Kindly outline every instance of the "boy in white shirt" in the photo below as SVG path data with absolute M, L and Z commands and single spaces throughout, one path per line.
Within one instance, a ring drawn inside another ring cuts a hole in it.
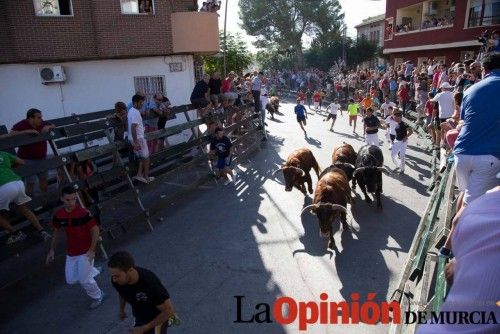
M 328 121 L 331 119 L 332 119 L 332 123 L 330 129 L 330 131 L 334 132 L 333 131 L 333 127 L 335 123 L 337 115 L 337 113 L 339 110 L 342 116 L 342 112 L 340 104 L 338 103 L 338 99 L 336 99 L 325 109 L 328 111 L 328 115 L 326 119 L 322 120 L 324 121 Z
M 389 150 L 391 150 L 396 136 L 396 128 L 398 124 L 395 120 L 393 116 L 393 112 L 394 110 L 392 106 L 388 106 L 390 107 L 388 109 L 390 113 L 385 119 L 386 129 L 386 134 L 387 142 L 390 143 L 389 148 Z

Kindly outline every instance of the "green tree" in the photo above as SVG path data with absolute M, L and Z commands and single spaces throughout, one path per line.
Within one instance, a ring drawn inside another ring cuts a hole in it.
M 245 42 L 239 33 L 235 34 L 227 32 L 226 37 L 227 48 L 226 49 L 226 66 L 227 72 L 234 71 L 237 73 L 243 72 L 249 68 L 253 61 L 253 56 L 248 50 Z M 217 71 L 223 74 L 224 70 L 223 61 L 223 55 L 222 52 L 218 55 L 206 56 L 203 57 L 205 72 L 210 73 Z M 225 50 L 225 46 L 223 32 L 220 31 L 221 50 Z
M 256 61 L 258 64 L 260 69 L 264 70 L 283 69 L 293 69 L 297 63 L 297 60 L 294 53 L 290 52 L 289 50 L 285 51 L 281 51 L 274 49 L 262 51 L 257 52 L 256 57 Z
M 288 0 L 239 0 L 240 12 L 240 17 L 243 23 L 242 26 L 249 35 L 253 36 L 257 36 L 257 47 L 267 48 L 272 47 L 282 51 L 292 48 L 295 52 L 298 64 L 301 68 L 304 64 L 304 60 L 302 46 L 302 39 L 305 34 L 323 41 L 336 32 L 337 25 L 342 25 L 343 17 L 340 13 L 341 8 L 337 0 L 296 0 L 292 1 Z M 329 22 L 329 20 L 335 20 L 336 22 Z

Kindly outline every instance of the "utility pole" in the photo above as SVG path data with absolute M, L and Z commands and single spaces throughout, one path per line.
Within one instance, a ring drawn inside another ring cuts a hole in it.
M 226 34 L 227 18 L 228 4 L 229 0 L 226 0 L 225 2 L 225 6 L 224 25 L 224 32 L 223 41 L 224 45 L 223 54 L 223 77 L 226 78 L 226 74 L 227 70 L 226 65 L 226 61 L 227 43 Z

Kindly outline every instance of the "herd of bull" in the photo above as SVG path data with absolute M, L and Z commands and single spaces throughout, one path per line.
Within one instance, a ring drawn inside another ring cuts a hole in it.
M 310 172 L 313 168 L 318 178 L 318 182 L 314 191 L 313 204 L 306 206 L 301 213 L 308 211 L 317 216 L 321 235 L 325 236 L 329 235 L 329 248 L 334 249 L 335 245 L 332 228 L 334 222 L 340 220 L 344 229 L 348 229 L 346 203 L 354 203 L 349 183 L 352 179 L 352 192 L 358 183 L 368 203 L 373 202 L 367 193 L 374 193 L 378 208 L 382 209 L 381 197 L 382 189 L 382 171 L 387 170 L 383 165 L 383 155 L 381 149 L 377 146 L 363 146 L 357 154 L 351 145 L 345 143 L 333 151 L 332 158 L 332 164 L 321 172 L 320 168 L 312 152 L 306 148 L 298 149 L 290 154 L 285 164 L 273 173 L 273 175 L 281 171 L 284 176 L 286 191 L 290 191 L 295 187 L 307 196 L 307 191 L 313 195 L 312 181 Z

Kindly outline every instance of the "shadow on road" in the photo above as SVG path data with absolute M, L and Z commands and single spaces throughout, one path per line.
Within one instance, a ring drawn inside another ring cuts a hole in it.
M 384 196 L 382 200 L 384 205 L 383 211 L 377 211 L 374 204 L 367 204 L 364 200 L 358 199 L 355 206 L 351 210 L 352 217 L 360 227 L 354 238 L 352 233 L 348 232 L 342 233 L 341 244 L 342 250 L 335 258 L 335 266 L 342 285 L 341 294 L 345 300 L 350 300 L 351 293 L 358 292 L 365 298 L 369 292 L 377 292 L 377 301 L 384 301 L 388 292 L 390 276 L 394 274 L 388 267 L 384 256 L 394 251 L 399 258 L 398 252 L 405 252 L 410 247 L 413 237 L 408 231 L 415 230 L 418 224 L 419 216 L 401 203 Z

